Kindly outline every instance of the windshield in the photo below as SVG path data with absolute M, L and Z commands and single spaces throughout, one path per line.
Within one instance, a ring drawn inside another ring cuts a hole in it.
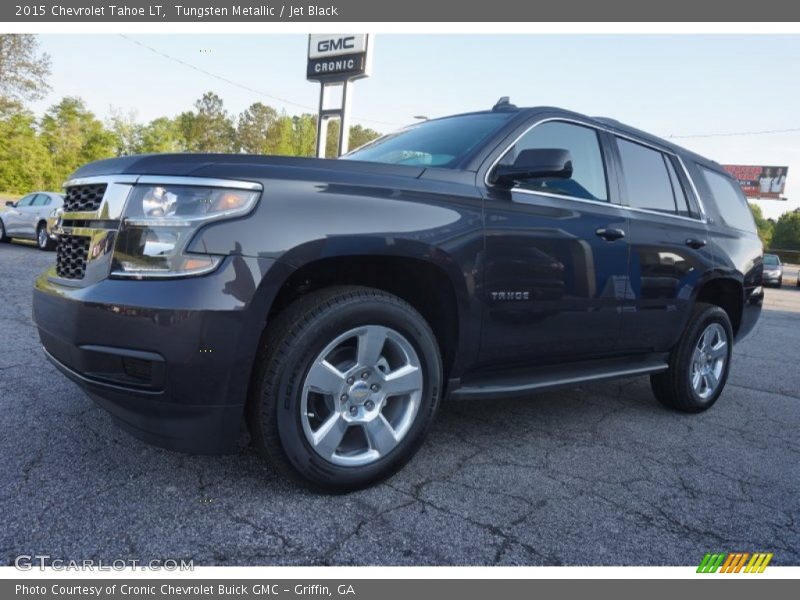
M 380 138 L 340 158 L 341 159 L 417 166 L 454 167 L 471 151 L 509 120 L 514 113 L 480 113 L 427 121 L 403 129 Z
M 769 266 L 779 266 L 780 264 L 778 257 L 774 255 L 764 255 L 763 260 L 764 265 Z

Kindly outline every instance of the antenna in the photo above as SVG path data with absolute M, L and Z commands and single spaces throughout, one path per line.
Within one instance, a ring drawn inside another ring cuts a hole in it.
M 513 110 L 517 108 L 516 106 L 510 103 L 510 96 L 503 96 L 495 104 L 492 109 L 494 111 Z

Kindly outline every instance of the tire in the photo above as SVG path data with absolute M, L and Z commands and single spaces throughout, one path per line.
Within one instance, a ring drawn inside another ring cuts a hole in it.
M 780 288 L 782 287 L 782 277 L 780 277 L 778 281 L 777 287 Z
M 37 228 L 36 237 L 36 243 L 38 248 L 43 251 L 50 251 L 53 249 L 54 245 L 47 232 L 46 223 L 40 223 Z
M 651 387 L 657 399 L 666 406 L 682 412 L 695 413 L 705 411 L 714 404 L 724 389 L 729 372 L 732 348 L 734 337 L 730 320 L 726 312 L 718 306 L 702 303 L 697 303 L 682 336 L 670 354 L 668 371 L 651 375 Z M 706 354 L 700 346 L 705 346 Z M 724 342 L 724 347 L 719 345 Z
M 0 243 L 6 243 L 10 241 L 10 239 L 6 234 L 6 232 L 4 224 L 1 218 L 0 220 Z
M 443 378 L 441 360 L 436 339 L 427 322 L 412 306 L 395 296 L 373 288 L 350 286 L 336 286 L 305 295 L 282 311 L 266 331 L 257 360 L 247 406 L 247 419 L 254 446 L 283 473 L 322 491 L 341 493 L 363 488 L 395 473 L 417 452 L 432 424 L 439 404 Z

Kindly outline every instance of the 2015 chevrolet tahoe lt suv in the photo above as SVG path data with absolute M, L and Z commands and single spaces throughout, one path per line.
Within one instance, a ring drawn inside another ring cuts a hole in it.
M 547 107 L 520 109 L 503 100 L 490 110 L 426 121 L 381 138 L 337 160 L 206 154 L 132 156 L 94 162 L 78 170 L 68 183 L 56 264 L 35 282 L 34 316 L 47 357 L 134 435 L 165 448 L 214 454 L 234 449 L 244 422 L 255 446 L 279 466 L 318 487 L 337 492 L 365 486 L 396 471 L 421 447 L 442 399 L 492 399 L 600 379 L 649 375 L 656 399 L 678 411 L 701 412 L 717 402 L 729 374 L 732 345 L 752 330 L 762 307 L 762 248 L 748 206 L 735 181 L 717 163 L 618 122 Z

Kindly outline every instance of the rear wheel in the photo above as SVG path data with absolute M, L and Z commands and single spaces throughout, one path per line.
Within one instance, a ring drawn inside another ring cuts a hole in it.
M 363 487 L 389 476 L 405 464 L 420 447 L 437 411 L 442 379 L 442 367 L 436 339 L 423 317 L 405 301 L 377 289 L 345 286 L 326 289 L 301 298 L 284 311 L 268 329 L 248 405 L 248 419 L 254 443 L 282 470 L 302 477 L 307 482 L 328 491 L 343 492 Z
M 668 370 L 651 376 L 651 386 L 657 399 L 665 405 L 683 412 L 701 412 L 711 407 L 721 394 L 727 380 L 734 336 L 728 314 L 718 306 L 698 302 L 680 340 L 671 353 Z
M 43 251 L 47 251 L 52 250 L 54 245 L 47 231 L 46 223 L 40 223 L 37 229 L 37 234 L 36 239 L 38 248 Z

